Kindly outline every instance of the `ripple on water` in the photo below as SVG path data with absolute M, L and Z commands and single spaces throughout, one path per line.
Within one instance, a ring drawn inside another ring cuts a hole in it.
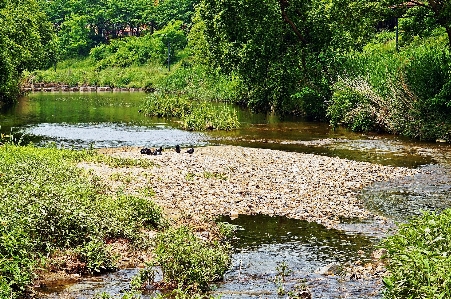
M 220 220 L 236 225 L 240 228 L 237 232 L 236 239 L 233 243 L 235 251 L 232 257 L 232 267 L 226 274 L 223 282 L 214 293 L 219 295 L 223 298 L 280 298 L 277 294 L 277 284 L 273 281 L 278 272 L 276 268 L 285 262 L 292 272 L 285 279 L 284 287 L 287 292 L 296 285 L 305 284 L 310 288 L 313 298 L 380 298 L 380 283 L 375 280 L 352 281 L 336 275 L 327 276 L 316 273 L 318 269 L 332 263 L 344 264 L 359 261 L 365 262 L 370 260 L 369 256 L 376 239 L 359 234 L 348 234 L 344 231 L 329 229 L 315 223 L 281 217 L 273 217 L 262 215 L 241 215 L 235 219 L 225 217 Z
M 421 172 L 413 176 L 406 177 L 393 181 L 378 182 L 367 188 L 360 194 L 361 198 L 367 207 L 371 210 L 398 221 L 404 221 L 411 217 L 420 215 L 422 211 L 435 211 L 439 212 L 447 208 L 451 208 L 451 171 L 447 166 L 430 164 L 420 168 Z

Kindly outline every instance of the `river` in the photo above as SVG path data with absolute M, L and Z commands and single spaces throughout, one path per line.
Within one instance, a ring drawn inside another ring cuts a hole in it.
M 25 142 L 43 145 L 53 142 L 59 147 L 74 148 L 93 148 L 129 146 L 148 147 L 200 146 L 222 144 L 256 147 L 317 154 L 400 167 L 423 168 L 427 174 L 404 180 L 374 184 L 361 192 L 360 196 L 368 208 L 394 221 L 403 221 L 423 210 L 440 210 L 451 206 L 451 147 L 447 144 L 426 143 L 383 134 L 356 134 L 343 129 L 334 129 L 325 123 L 307 122 L 297 118 L 282 118 L 272 114 L 255 114 L 236 108 L 242 128 L 229 132 L 191 132 L 178 129 L 177 120 L 146 117 L 139 112 L 145 93 L 107 93 L 35 93 L 21 99 L 18 104 L 0 114 L 1 133 Z M 279 217 L 241 215 L 236 219 L 221 219 L 240 227 L 235 241 L 232 266 L 215 292 L 225 298 L 278 298 L 276 291 L 279 286 L 274 281 L 278 266 L 285 263 L 292 272 L 286 279 L 284 287 L 288 289 L 302 282 L 310 288 L 314 298 L 381 298 L 379 281 L 353 281 L 337 275 L 325 276 L 318 273 L 318 269 L 332 263 L 342 264 L 369 261 L 371 252 L 382 236 L 377 227 L 377 223 L 360 223 L 350 219 L 344 219 L 340 230 L 329 230 L 320 225 Z M 117 295 L 128 288 L 129 278 L 136 273 L 137 269 L 126 269 L 101 277 L 85 278 L 76 284 L 57 284 L 46 289 L 50 298 L 58 298 L 62 292 L 69 293 L 74 298 L 90 298 L 96 293 L 107 291 Z

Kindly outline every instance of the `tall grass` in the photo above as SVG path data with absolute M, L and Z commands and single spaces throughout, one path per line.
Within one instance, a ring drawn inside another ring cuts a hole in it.
M 143 106 L 143 112 L 147 115 L 170 118 L 175 117 L 180 119 L 181 125 L 183 129 L 200 131 L 209 130 L 231 130 L 240 127 L 236 110 L 225 106 L 214 106 L 213 102 L 190 100 L 186 95 L 182 95 L 163 93 L 165 94 L 155 93 L 147 97 Z
M 445 139 L 451 142 L 451 55 L 446 44 L 430 40 L 406 46 L 399 53 L 395 49 L 394 43 L 385 32 L 380 38 L 387 38 L 385 42 L 378 40 L 373 44 L 367 45 L 363 52 L 353 52 L 348 54 L 348 58 L 343 67 L 343 74 L 334 86 L 334 91 L 331 104 L 328 109 L 328 115 L 333 125 L 343 124 L 355 131 L 382 131 L 425 140 Z

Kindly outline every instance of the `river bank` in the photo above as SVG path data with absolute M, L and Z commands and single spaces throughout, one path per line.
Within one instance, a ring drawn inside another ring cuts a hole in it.
M 122 190 L 127 193 L 138 193 L 145 188 L 153 193 L 155 202 L 164 208 L 166 214 L 172 218 L 187 216 L 198 219 L 228 215 L 235 217 L 241 214 L 260 214 L 284 216 L 319 223 L 331 228 L 337 226 L 343 218 L 373 219 L 384 223 L 385 218 L 368 211 L 357 197 L 359 190 L 375 182 L 393 180 L 417 174 L 422 170 L 387 166 L 316 155 L 232 146 L 211 146 L 196 148 L 193 154 L 183 153 L 177 153 L 172 149 L 165 149 L 162 155 L 152 156 L 140 154 L 139 148 L 102 149 L 102 153 L 119 157 L 151 159 L 158 166 L 151 169 L 128 168 L 116 169 L 82 162 L 80 166 L 103 178 L 112 191 Z

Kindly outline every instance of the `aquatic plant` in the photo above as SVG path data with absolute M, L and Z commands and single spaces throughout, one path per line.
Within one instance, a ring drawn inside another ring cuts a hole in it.
M 175 117 L 180 119 L 182 129 L 199 131 L 212 130 L 231 130 L 240 127 L 236 111 L 228 107 L 222 106 L 215 106 L 211 103 L 204 101 L 199 101 L 191 100 L 185 96 L 181 95 L 155 93 L 147 97 L 142 108 L 143 113 L 150 116 L 155 116 L 169 118 Z

